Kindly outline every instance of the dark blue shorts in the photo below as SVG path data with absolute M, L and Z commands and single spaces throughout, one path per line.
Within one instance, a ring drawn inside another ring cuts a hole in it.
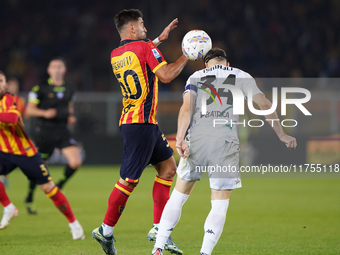
M 38 185 L 43 184 L 49 182 L 52 178 L 49 173 L 46 166 L 43 161 L 39 153 L 31 157 L 24 156 L 7 153 L 0 151 L 0 175 L 7 175 L 17 167 L 19 167 L 29 180 L 35 181 Z
M 124 124 L 120 126 L 120 131 L 123 138 L 123 162 L 120 169 L 120 175 L 123 180 L 133 183 L 137 183 L 144 169 L 150 164 L 155 165 L 163 161 L 168 159 L 172 156 L 173 152 L 164 135 L 159 128 L 158 125 L 150 124 Z

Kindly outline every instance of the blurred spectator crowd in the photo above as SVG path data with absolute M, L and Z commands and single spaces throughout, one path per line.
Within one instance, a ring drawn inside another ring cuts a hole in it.
M 154 39 L 173 18 L 179 17 L 178 27 L 172 31 L 168 40 L 159 46 L 166 60 L 173 63 L 181 53 L 181 41 L 186 32 L 192 29 L 203 29 L 211 36 L 214 46 L 225 48 L 231 65 L 242 69 L 257 77 L 340 77 L 340 1 L 336 0 L 212 0 L 178 0 L 168 1 L 134 0 L 124 1 L 102 0 L 52 0 L 48 1 L 38 0 L 0 0 L 0 70 L 4 70 L 9 76 L 14 76 L 19 79 L 22 91 L 29 91 L 33 85 L 46 78 L 46 67 L 51 57 L 62 56 L 67 60 L 68 70 L 67 79 L 74 83 L 78 91 L 120 91 L 111 70 L 110 59 L 110 51 L 118 45 L 120 40 L 113 21 L 114 15 L 123 9 L 136 8 L 142 10 L 149 38 Z M 204 66 L 202 62 L 191 62 L 175 82 L 162 86 L 161 90 L 182 90 L 185 81 L 192 72 Z

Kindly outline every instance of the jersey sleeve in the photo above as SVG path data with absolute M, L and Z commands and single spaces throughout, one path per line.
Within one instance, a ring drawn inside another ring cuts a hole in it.
M 39 85 L 35 85 L 29 93 L 28 96 L 28 101 L 36 104 L 39 104 L 41 99 L 41 90 Z
M 248 101 L 248 95 L 250 91 L 252 96 L 253 96 L 257 94 L 261 94 L 264 95 L 262 91 L 257 87 L 255 80 L 250 74 L 244 72 L 244 73 L 241 78 L 242 80 L 242 91 L 244 95 L 244 96 Z
M 196 96 L 197 96 L 197 87 L 198 77 L 199 79 L 198 74 L 198 72 L 196 72 L 190 76 L 187 81 L 185 87 L 185 91 L 184 89 L 183 95 L 187 92 L 189 92 Z
M 159 50 L 151 40 L 150 40 L 144 45 L 146 45 L 144 51 L 145 49 L 145 60 L 147 64 L 148 64 L 154 74 L 161 66 L 167 64 L 162 54 Z

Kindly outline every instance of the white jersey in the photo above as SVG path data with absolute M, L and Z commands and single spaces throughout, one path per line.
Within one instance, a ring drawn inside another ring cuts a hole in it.
M 262 93 L 257 86 L 255 81 L 251 75 L 239 69 L 233 67 L 229 67 L 218 64 L 217 65 L 197 71 L 188 78 L 184 93 L 188 92 L 192 93 L 191 100 L 193 112 L 191 113 L 192 119 L 188 133 L 188 137 L 201 136 L 219 137 L 229 142 L 239 144 L 238 133 L 238 128 L 239 116 L 233 114 L 233 96 L 230 90 L 226 88 L 226 85 L 232 85 L 238 87 L 242 92 L 246 100 L 250 89 L 253 95 L 260 93 Z

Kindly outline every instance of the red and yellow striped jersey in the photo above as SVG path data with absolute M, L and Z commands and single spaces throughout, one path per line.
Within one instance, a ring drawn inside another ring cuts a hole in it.
M 111 54 L 111 64 L 115 75 L 120 85 L 123 96 L 123 108 L 119 124 L 146 123 L 157 124 L 156 116 L 158 101 L 158 79 L 155 73 L 161 66 L 167 64 L 162 55 L 153 42 L 148 39 L 144 39 L 140 40 L 122 40 L 119 47 L 113 50 Z
M 0 101 L 0 113 L 17 113 L 19 120 L 15 123 L 0 122 L 0 151 L 5 153 L 9 153 L 19 155 L 29 156 L 29 157 L 33 156 L 38 152 L 34 144 L 24 130 L 21 115 L 17 108 L 18 102 L 18 98 L 16 95 L 12 95 L 7 92 Z

